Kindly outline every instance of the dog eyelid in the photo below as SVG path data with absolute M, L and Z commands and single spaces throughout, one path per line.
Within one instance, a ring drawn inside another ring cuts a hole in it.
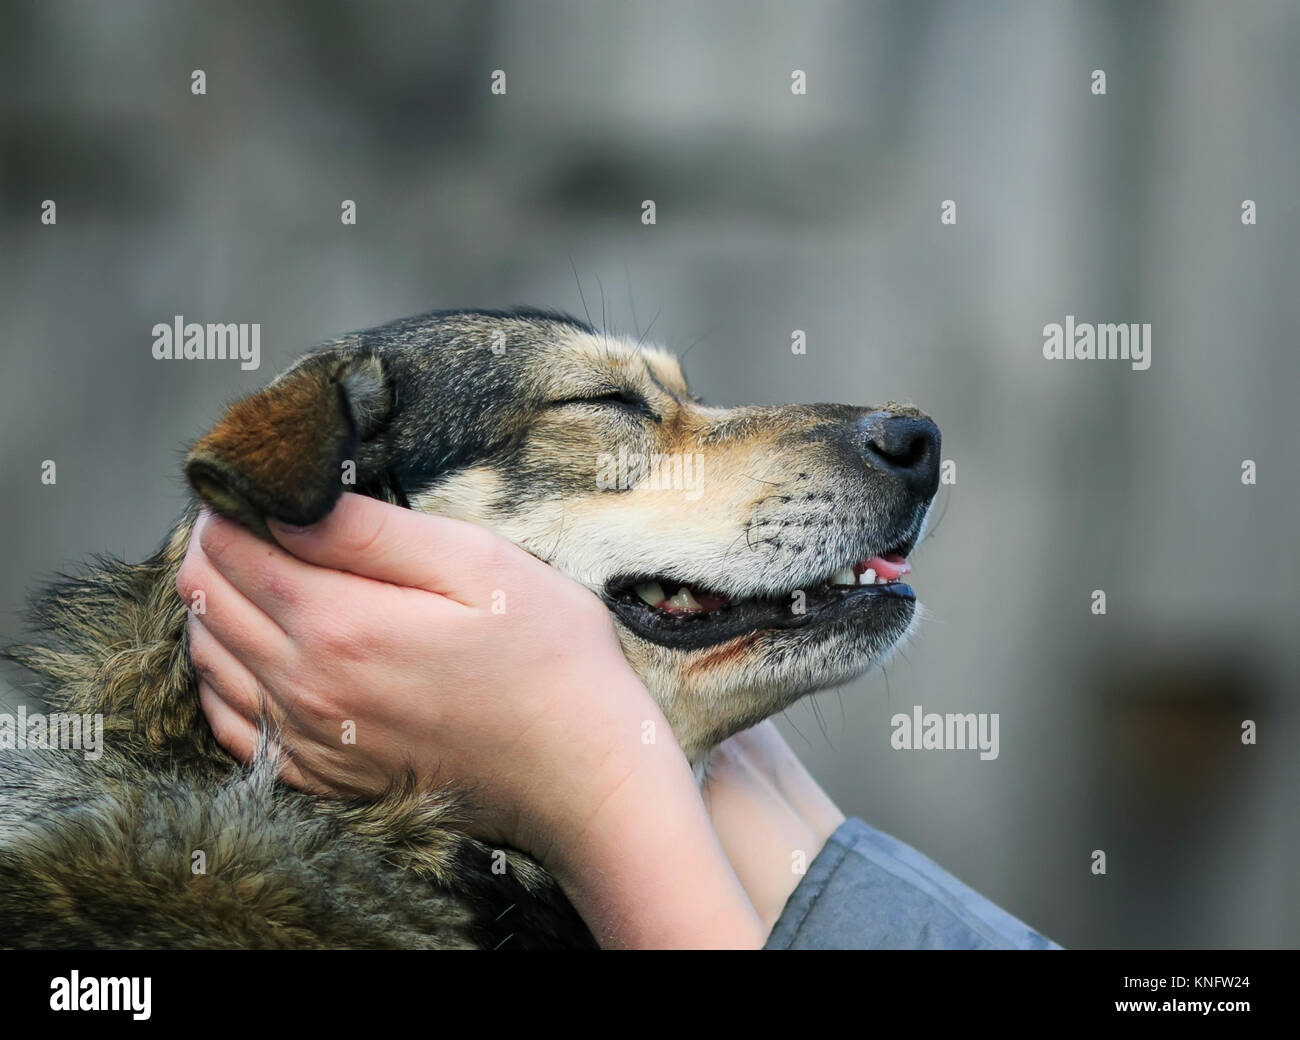
M 552 401 L 549 407 L 560 407 L 572 405 L 590 405 L 595 406 L 610 405 L 642 414 L 659 423 L 663 418 L 652 410 L 647 400 L 639 394 L 629 390 L 612 389 L 606 392 Z

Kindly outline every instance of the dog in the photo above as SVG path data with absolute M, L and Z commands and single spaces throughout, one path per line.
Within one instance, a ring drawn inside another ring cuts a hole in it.
M 187 606 L 174 584 L 199 508 L 206 505 L 268 539 L 267 517 L 302 526 L 324 518 L 345 490 L 487 526 L 594 591 L 610 610 L 627 660 L 659 703 L 687 757 L 697 766 L 717 744 L 817 690 L 846 682 L 881 660 L 907 636 L 918 615 L 906 560 L 921 537 L 939 484 L 940 430 L 923 412 L 895 403 L 873 408 L 831 404 L 720 408 L 699 401 L 671 356 L 557 312 L 525 310 L 434 312 L 339 338 L 306 355 L 261 391 L 236 402 L 188 454 L 184 470 L 196 500 L 156 554 L 136 566 L 110 560 L 44 591 L 31 608 L 37 636 L 7 655 L 30 671 L 51 711 L 103 716 L 105 750 L 95 762 L 64 754 L 0 754 L 0 944 L 18 947 L 141 948 L 518 948 L 591 947 L 593 938 L 551 877 L 525 854 L 492 849 L 462 833 L 471 805 L 451 786 L 431 792 L 408 777 L 377 801 L 316 798 L 279 784 L 272 755 L 237 764 L 215 741 L 200 710 L 187 640 Z

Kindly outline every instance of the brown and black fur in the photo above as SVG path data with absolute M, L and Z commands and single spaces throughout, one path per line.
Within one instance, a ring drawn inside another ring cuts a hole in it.
M 104 716 L 104 756 L 87 762 L 74 752 L 0 753 L 0 945 L 24 947 L 544 947 L 592 945 L 592 937 L 550 877 L 529 857 L 510 850 L 505 871 L 494 869 L 494 850 L 462 834 L 474 807 L 454 785 L 429 791 L 410 778 L 377 802 L 308 797 L 278 783 L 269 757 L 241 767 L 216 744 L 199 709 L 177 574 L 201 502 L 267 537 L 266 517 L 303 525 L 324 517 L 345 489 L 490 526 L 602 595 L 615 618 L 627 657 L 661 705 L 688 757 L 698 763 L 714 745 L 809 693 L 857 675 L 903 639 L 915 617 L 911 596 L 844 596 L 815 590 L 843 562 L 916 545 L 937 482 L 938 433 L 919 411 L 891 404 L 876 410 L 830 405 L 713 410 L 693 399 L 672 359 L 548 311 L 434 313 L 345 337 L 305 357 L 266 389 L 237 403 L 189 453 L 185 471 L 198 499 L 153 558 L 135 566 L 108 560 L 47 590 L 33 606 L 34 640 L 8 654 L 36 676 L 36 693 L 54 710 Z M 644 452 L 698 452 L 709 464 L 709 490 L 696 502 L 639 487 L 597 487 L 596 456 L 622 445 Z M 657 573 L 720 590 L 739 602 L 709 619 L 663 617 L 638 605 L 628 587 Z M 916 425 L 925 435 L 898 454 L 882 453 L 881 421 Z M 777 606 L 807 587 L 812 616 L 791 617 Z M 198 851 L 206 857 L 205 873 L 190 869 Z

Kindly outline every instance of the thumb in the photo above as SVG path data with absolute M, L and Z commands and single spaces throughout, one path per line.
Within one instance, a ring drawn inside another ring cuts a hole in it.
M 500 584 L 502 569 L 534 562 L 530 556 L 493 532 L 468 522 L 424 514 L 352 493 L 345 493 L 327 517 L 308 527 L 294 527 L 269 518 L 268 525 L 277 542 L 294 556 L 309 563 L 401 586 L 416 588 L 442 595 L 470 607 L 489 605 L 493 588 Z

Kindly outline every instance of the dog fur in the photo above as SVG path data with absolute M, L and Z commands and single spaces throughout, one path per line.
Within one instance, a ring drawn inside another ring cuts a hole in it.
M 36 677 L 36 692 L 55 711 L 103 715 L 105 752 L 97 762 L 62 753 L 0 753 L 0 944 L 13 947 L 397 947 L 412 948 L 592 946 L 592 937 L 549 875 L 527 856 L 507 849 L 505 871 L 493 869 L 495 850 L 461 833 L 474 808 L 454 786 L 430 791 L 408 777 L 377 801 L 317 799 L 280 785 L 270 756 L 239 766 L 217 745 L 199 709 L 177 574 L 201 502 L 267 538 L 266 517 L 306 525 L 325 516 L 345 489 L 490 527 L 601 595 L 611 610 L 627 658 L 661 706 L 685 752 L 697 764 L 715 745 L 806 695 L 858 675 L 902 640 L 915 620 L 914 600 L 884 589 L 846 599 L 823 584 L 838 568 L 874 554 L 909 552 L 921 536 L 937 483 L 938 432 L 921 412 L 894 403 L 873 409 L 836 405 L 710 408 L 693 397 L 672 357 L 554 312 L 436 312 L 343 337 L 304 357 L 263 390 L 235 404 L 189 454 L 185 472 L 198 498 L 155 555 L 135 566 L 108 560 L 45 591 L 32 605 L 33 640 L 7 653 Z M 599 457 L 622 446 L 635 453 L 701 457 L 706 492 L 693 502 L 682 489 L 600 485 Z M 632 588 L 657 576 L 726 594 L 736 604 L 707 617 L 658 613 L 638 602 Z M 880 453 L 882 421 L 919 430 L 911 458 Z

